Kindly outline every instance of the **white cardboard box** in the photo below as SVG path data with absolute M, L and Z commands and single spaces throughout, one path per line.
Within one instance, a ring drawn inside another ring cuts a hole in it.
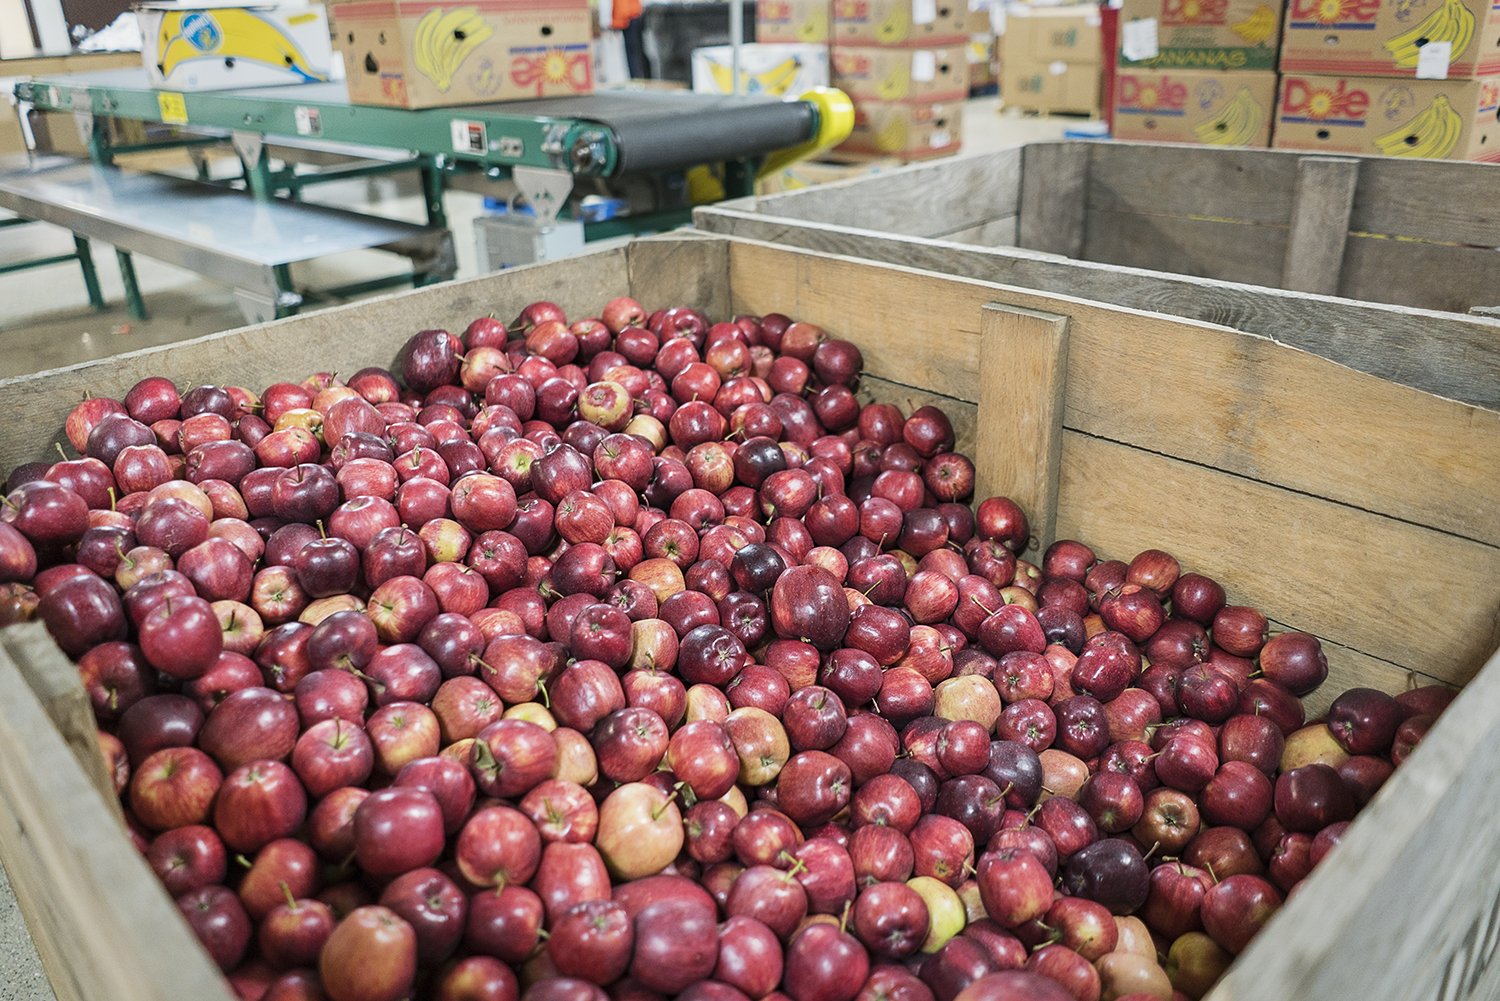
M 142 58 L 154 87 L 180 91 L 205 91 L 328 81 L 333 76 L 333 52 L 326 13 L 323 5 L 303 3 L 279 4 L 201 4 L 149 3 L 136 6 L 143 37 Z
M 794 100 L 814 87 L 828 87 L 830 82 L 829 50 L 826 45 L 791 43 L 750 43 L 742 45 L 741 92 L 747 94 L 766 94 Z M 732 48 L 728 46 L 711 46 L 692 50 L 692 90 L 699 93 L 726 94 L 732 93 Z

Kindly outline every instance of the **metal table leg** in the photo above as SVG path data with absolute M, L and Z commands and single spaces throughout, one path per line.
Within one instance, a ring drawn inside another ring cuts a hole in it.
M 115 248 L 130 315 L 135 319 L 145 321 L 147 317 L 142 296 L 137 282 L 132 256 L 129 252 Z
M 74 239 L 77 257 L 82 271 L 90 303 L 97 310 L 102 310 L 106 308 L 93 259 L 89 242 L 86 238 L 74 235 Z
M 422 187 L 426 204 L 429 225 L 444 228 L 448 226 L 443 200 L 444 181 L 441 161 L 438 156 L 424 155 L 419 158 Z

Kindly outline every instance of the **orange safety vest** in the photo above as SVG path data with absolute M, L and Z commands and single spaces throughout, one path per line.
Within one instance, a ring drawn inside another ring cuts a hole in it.
M 641 15 L 643 11 L 641 0 L 614 0 L 612 11 L 612 27 L 617 30 L 622 30 L 628 26 L 632 20 Z

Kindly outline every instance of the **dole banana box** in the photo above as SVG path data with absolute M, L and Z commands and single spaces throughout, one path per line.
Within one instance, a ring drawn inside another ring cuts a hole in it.
M 318 82 L 331 80 L 333 58 L 327 16 L 322 5 L 290 4 L 187 6 L 179 4 L 142 4 L 135 9 L 143 37 L 142 58 L 153 88 L 180 91 L 204 91 Z
M 593 88 L 590 11 L 585 0 L 479 0 L 475 2 L 433 5 L 429 0 L 358 0 L 331 5 L 335 44 L 344 53 L 350 98 L 354 103 L 410 108 L 473 104 L 590 93 Z M 455 130 L 455 151 L 462 145 Z
M 1476 78 L 1500 73 L 1500 3 L 1495 0 L 1288 0 L 1280 63 L 1283 74 L 1401 76 L 1428 79 Z
M 867 100 L 892 101 L 917 100 L 930 102 L 966 98 L 968 90 L 968 66 L 964 46 L 956 45 L 949 48 L 929 49 L 895 49 L 872 47 L 836 47 L 832 52 L 833 84 L 856 101 Z
M 1124 0 L 1120 12 L 1122 30 L 1128 24 L 1132 39 L 1143 34 L 1144 53 L 1123 44 L 1117 65 L 1128 68 L 1276 70 L 1284 0 Z
M 881 46 L 916 48 L 940 45 L 962 45 L 968 38 L 968 17 L 967 0 L 833 0 L 833 45 L 838 46 Z
M 1116 73 L 1113 136 L 1117 139 L 1232 146 L 1263 147 L 1269 145 L 1276 98 L 1276 73 L 1267 71 L 1171 71 L 1147 69 L 1121 69 Z
M 855 104 L 855 123 L 850 137 L 837 148 L 838 153 L 865 156 L 880 156 L 911 160 L 949 155 L 957 152 L 961 141 L 962 101 L 925 103 L 865 101 Z
M 1500 162 L 1500 75 L 1473 80 L 1443 81 L 1300 75 L 1283 76 L 1277 107 L 1275 147 L 1399 157 Z
M 756 42 L 780 42 L 825 44 L 830 40 L 831 0 L 756 0 Z
M 816 87 L 828 87 L 830 82 L 829 48 L 822 45 L 787 43 L 757 43 L 742 44 L 740 93 L 794 99 Z M 693 50 L 691 58 L 692 88 L 695 92 L 726 95 L 734 93 L 733 48 L 727 45 L 702 47 Z

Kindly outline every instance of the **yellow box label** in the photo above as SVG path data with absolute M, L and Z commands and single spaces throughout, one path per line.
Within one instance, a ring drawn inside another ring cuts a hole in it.
M 188 124 L 189 121 L 183 94 L 163 91 L 158 93 L 158 101 L 162 122 L 169 124 Z
M 290 25 L 295 25 L 304 23 L 315 20 L 318 15 L 314 12 L 309 12 L 288 17 L 286 22 Z

